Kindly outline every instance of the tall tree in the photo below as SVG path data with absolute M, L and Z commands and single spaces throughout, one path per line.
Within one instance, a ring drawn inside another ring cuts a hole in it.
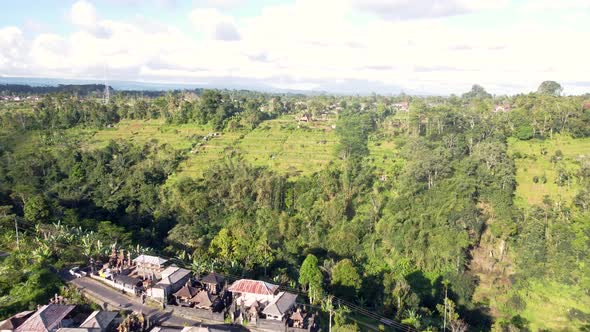
M 558 83 L 554 81 L 543 81 L 539 86 L 537 90 L 538 95 L 539 94 L 556 96 L 560 96 L 563 90 L 562 86 Z
M 318 264 L 318 260 L 316 256 L 312 254 L 308 254 L 306 258 L 303 262 L 300 269 L 299 278 L 298 282 L 308 289 L 309 293 L 310 303 L 315 303 L 321 294 L 323 290 L 322 289 L 322 284 L 323 276 L 320 270 Z

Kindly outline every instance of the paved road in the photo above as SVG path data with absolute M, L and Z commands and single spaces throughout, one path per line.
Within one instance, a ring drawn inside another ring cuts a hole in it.
M 144 313 L 153 322 L 157 325 L 164 326 L 191 326 L 198 325 L 199 322 L 176 315 L 172 312 L 163 311 L 150 306 L 141 304 L 138 298 L 134 298 L 123 294 L 119 291 L 114 289 L 103 283 L 88 277 L 71 279 L 70 282 L 89 294 L 89 295 L 120 309 L 131 310 Z M 98 303 L 102 306 L 104 303 Z

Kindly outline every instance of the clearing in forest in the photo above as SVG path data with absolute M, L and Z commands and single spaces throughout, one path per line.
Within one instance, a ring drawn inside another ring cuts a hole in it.
M 514 157 L 517 170 L 516 175 L 517 186 L 515 203 L 519 206 L 523 207 L 527 205 L 541 205 L 545 195 L 556 201 L 571 201 L 580 190 L 576 175 L 581 161 L 590 158 L 590 138 L 576 139 L 563 135 L 555 135 L 552 139 L 540 140 L 521 141 L 513 138 L 509 139 L 509 154 Z M 563 178 L 564 174 L 569 174 L 569 180 Z M 560 178 L 562 174 L 561 184 L 559 186 Z

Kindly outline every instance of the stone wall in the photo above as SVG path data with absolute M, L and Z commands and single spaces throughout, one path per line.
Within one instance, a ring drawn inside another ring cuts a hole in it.
M 189 307 L 185 307 L 173 305 L 168 305 L 166 309 L 171 309 L 174 313 L 186 317 L 190 319 L 199 320 L 207 320 L 212 321 L 219 322 L 223 323 L 225 318 L 224 312 L 217 313 L 207 310 Z
M 286 331 L 286 322 L 284 321 L 271 320 L 263 319 L 257 319 L 256 322 L 256 328 L 260 330 L 273 331 Z

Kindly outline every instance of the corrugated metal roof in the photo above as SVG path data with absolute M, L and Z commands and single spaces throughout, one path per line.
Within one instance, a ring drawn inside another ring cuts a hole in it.
M 201 282 L 205 283 L 214 284 L 220 284 L 224 282 L 224 277 L 216 273 L 211 273 L 201 279 Z
M 0 323 L 0 330 L 8 330 L 12 331 L 20 325 L 34 313 L 34 311 L 24 311 L 20 313 L 18 313 L 7 319 L 1 322 Z
M 276 298 L 266 306 L 262 312 L 263 314 L 281 317 L 287 313 L 287 311 L 291 309 L 294 305 L 296 301 L 297 296 L 298 295 L 286 292 L 281 292 Z
M 170 267 L 163 271 L 162 274 L 162 279 L 156 284 L 159 285 L 171 285 L 175 284 L 185 278 L 186 276 L 191 274 L 191 271 L 181 268 L 177 267 L 173 266 L 175 267 Z
M 155 256 L 147 255 L 142 254 L 133 260 L 135 263 L 142 264 L 161 265 L 167 262 L 167 260 L 163 258 Z
M 228 289 L 230 292 L 241 293 L 255 294 L 262 295 L 274 295 L 277 290 L 278 290 L 279 286 L 262 281 L 257 280 L 245 279 L 240 279 L 233 283 Z
M 99 328 L 105 330 L 108 326 L 114 319 L 117 315 L 117 312 L 107 311 L 95 311 L 79 326 L 86 328 Z
M 49 304 L 44 306 L 40 309 L 15 330 L 18 332 L 45 332 L 53 329 L 76 307 L 72 305 Z

